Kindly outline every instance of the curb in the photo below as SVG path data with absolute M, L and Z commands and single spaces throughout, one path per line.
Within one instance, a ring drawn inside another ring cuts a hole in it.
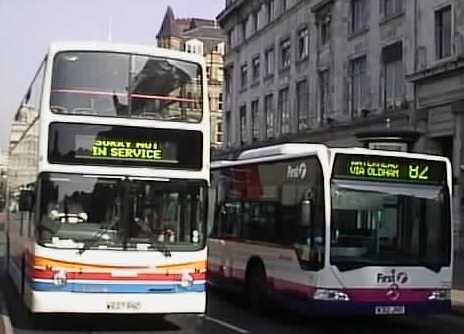
M 5 303 L 4 294 L 0 292 L 0 312 L 2 313 L 0 316 L 0 333 L 3 334 L 13 334 L 13 328 L 8 314 L 8 310 Z

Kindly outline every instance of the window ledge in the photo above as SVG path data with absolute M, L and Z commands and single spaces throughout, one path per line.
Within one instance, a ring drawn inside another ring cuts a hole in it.
M 325 52 L 325 51 L 330 49 L 330 40 L 325 43 L 326 44 L 321 44 L 318 48 L 318 53 L 320 53 Z
M 402 11 L 383 18 L 380 20 L 379 25 L 382 25 L 387 24 L 392 21 L 405 15 L 405 11 L 404 10 Z
M 254 88 L 259 86 L 260 85 L 260 81 L 258 80 L 254 81 L 252 84 L 251 82 L 250 88 Z
M 298 65 L 302 64 L 303 63 L 308 61 L 309 59 L 309 54 L 303 57 L 304 58 L 297 59 L 295 63 Z
M 286 74 L 290 72 L 290 66 L 287 66 L 287 67 L 279 69 L 279 74 L 284 75 L 282 74 Z
M 365 34 L 368 33 L 369 29 L 369 26 L 366 26 L 356 31 L 350 33 L 347 38 L 349 40 L 355 39 L 355 38 Z
M 265 80 L 263 81 L 271 81 L 274 77 L 274 73 L 269 74 L 265 75 L 263 79 Z
M 440 66 L 452 61 L 454 61 L 456 60 L 456 56 L 455 56 L 451 54 L 451 55 L 441 58 L 435 58 L 432 65 L 433 67 L 437 66 Z

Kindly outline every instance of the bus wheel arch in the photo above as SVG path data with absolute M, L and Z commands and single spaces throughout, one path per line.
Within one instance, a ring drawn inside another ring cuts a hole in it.
M 259 313 L 263 313 L 268 307 L 269 294 L 268 281 L 264 264 L 261 258 L 255 256 L 250 258 L 247 264 L 245 276 L 245 289 L 247 298 L 250 306 L 255 312 Z

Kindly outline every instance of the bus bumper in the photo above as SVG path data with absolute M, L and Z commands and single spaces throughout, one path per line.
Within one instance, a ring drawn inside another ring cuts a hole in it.
M 403 303 L 381 302 L 359 302 L 345 301 L 341 302 L 329 301 L 307 300 L 287 300 L 288 305 L 291 310 L 305 315 L 322 316 L 380 316 L 403 315 L 426 314 L 447 313 L 451 311 L 451 300 L 439 301 L 431 301 Z
M 101 313 L 142 314 L 195 313 L 204 313 L 206 308 L 206 293 L 147 294 L 116 294 L 94 293 L 66 292 L 52 292 L 30 291 L 30 294 L 28 303 L 33 313 L 90 313 L 97 314 Z

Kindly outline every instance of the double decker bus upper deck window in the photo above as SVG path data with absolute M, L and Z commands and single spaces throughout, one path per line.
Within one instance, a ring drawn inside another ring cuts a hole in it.
M 136 118 L 197 123 L 201 121 L 203 104 L 202 93 L 202 74 L 201 67 L 197 64 L 185 61 L 166 58 L 106 52 L 74 52 L 61 52 L 56 55 L 54 61 L 50 103 L 51 112 L 65 114 Z

